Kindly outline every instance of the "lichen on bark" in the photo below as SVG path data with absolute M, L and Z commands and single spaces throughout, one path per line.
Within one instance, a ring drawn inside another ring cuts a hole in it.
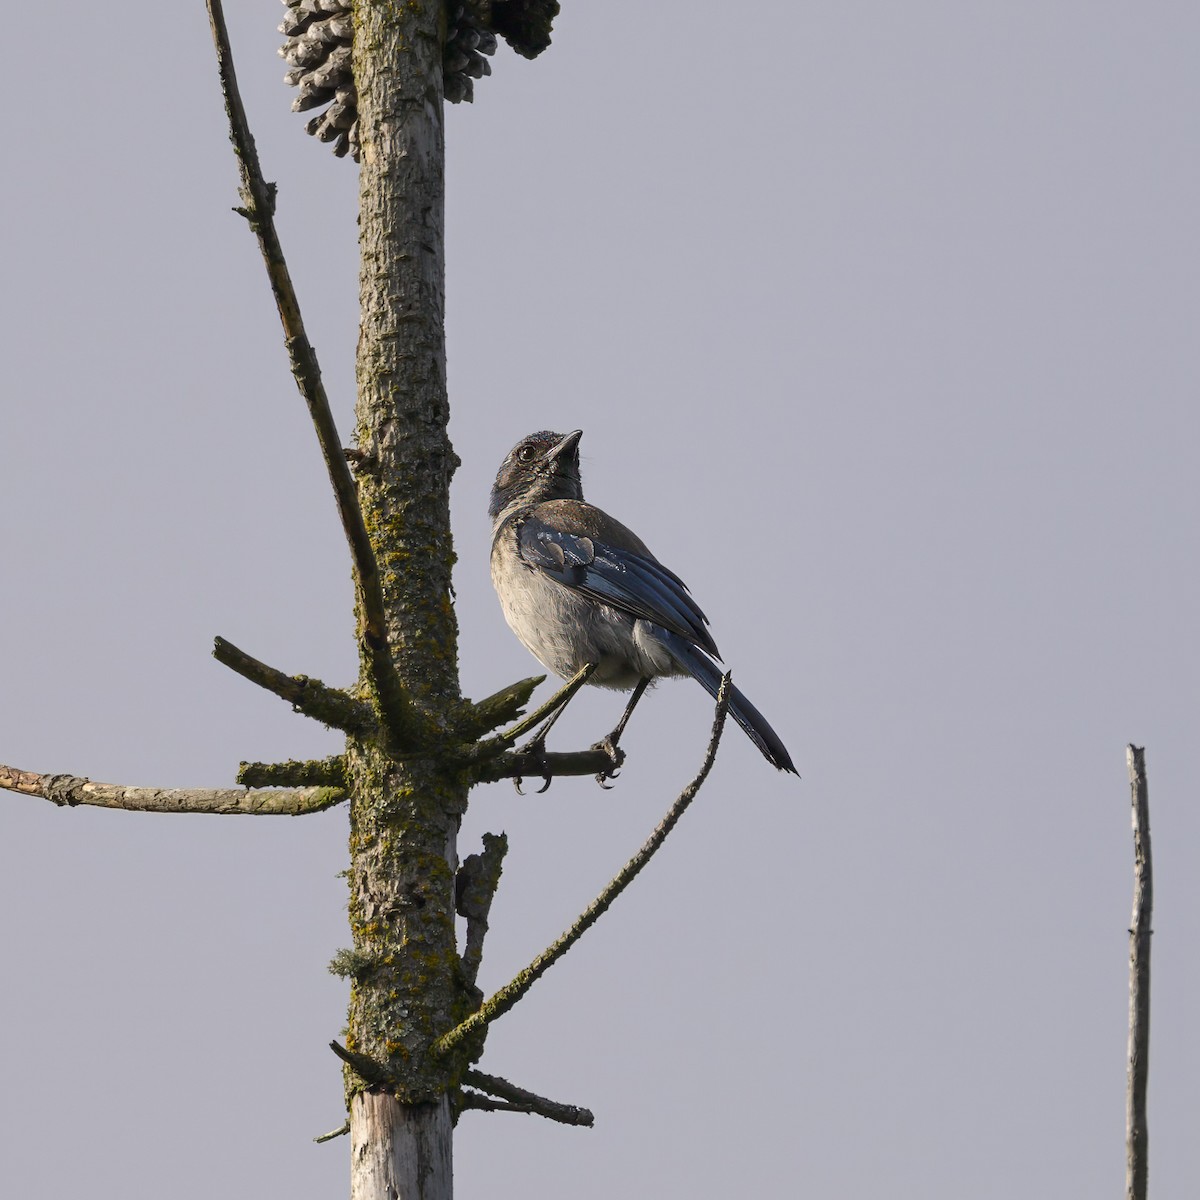
M 438 1101 L 457 1081 L 465 1064 L 431 1055 L 432 1043 L 478 1002 L 464 980 L 455 940 L 453 879 L 456 866 L 455 839 L 467 796 L 462 774 L 435 753 L 462 710 L 457 674 L 457 629 L 450 588 L 454 558 L 449 523 L 449 482 L 458 461 L 449 441 L 444 336 L 444 169 L 441 82 L 442 5 L 433 0 L 399 4 L 386 0 L 360 0 L 355 7 L 355 77 L 359 94 L 362 156 L 360 189 L 361 319 L 357 366 L 356 440 L 363 457 L 357 478 L 364 519 L 378 560 L 389 642 L 400 681 L 420 716 L 412 743 L 399 748 L 384 738 L 350 738 L 346 760 L 350 796 L 350 913 L 356 969 L 352 981 L 347 1048 L 384 1066 L 398 1099 L 409 1105 Z M 346 1079 L 351 1100 L 366 1086 L 350 1069 Z

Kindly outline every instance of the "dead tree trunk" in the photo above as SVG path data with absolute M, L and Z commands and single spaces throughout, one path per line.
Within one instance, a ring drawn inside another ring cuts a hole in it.
M 390 745 L 351 740 L 347 760 L 350 798 L 350 905 L 354 960 L 347 1049 L 383 1067 L 390 1087 L 375 1091 L 364 1073 L 347 1066 L 352 1148 L 352 1200 L 447 1200 L 452 1194 L 451 1120 L 447 1093 L 454 1064 L 431 1054 L 433 1040 L 463 1018 L 465 997 L 457 974 L 453 892 L 456 833 L 468 792 L 463 777 L 439 767 L 433 757 L 406 757 L 419 742 L 427 744 L 452 723 L 459 707 L 456 620 L 450 600 L 452 553 L 448 488 L 457 461 L 448 439 L 444 328 L 444 156 L 441 51 L 443 4 L 433 0 L 399 6 L 379 0 L 359 0 L 355 7 L 354 72 L 359 102 L 361 318 L 357 363 L 356 443 L 360 453 L 359 498 L 379 569 L 386 621 L 385 644 L 391 647 L 399 682 L 419 713 L 405 728 L 391 730 Z M 370 647 L 362 646 L 363 682 L 368 680 Z
M 1135 856 L 1135 880 L 1130 935 L 1130 1006 L 1128 1051 L 1126 1200 L 1146 1200 L 1148 1172 L 1148 1132 L 1146 1114 L 1149 1056 L 1150 1012 L 1150 963 L 1153 903 L 1153 880 L 1147 780 L 1144 748 L 1127 745 L 1127 759 L 1132 797 L 1132 822 Z

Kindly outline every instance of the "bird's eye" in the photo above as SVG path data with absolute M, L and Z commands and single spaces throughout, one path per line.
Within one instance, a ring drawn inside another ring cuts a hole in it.
M 520 447 L 517 454 L 518 460 L 523 463 L 529 463 L 537 456 L 537 448 L 535 444 L 531 443 L 526 443 Z

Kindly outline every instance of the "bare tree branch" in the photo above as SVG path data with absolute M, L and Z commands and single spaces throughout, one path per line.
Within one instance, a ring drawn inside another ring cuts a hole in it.
M 1126 1200 L 1145 1200 L 1147 1193 L 1148 1163 L 1148 1132 L 1146 1110 L 1149 1059 L 1151 926 L 1153 902 L 1153 884 L 1147 778 L 1143 748 L 1128 745 L 1127 760 L 1131 791 L 1135 862 L 1135 881 L 1130 939 L 1130 1009 L 1128 1051 L 1127 1130 L 1127 1165 Z
M 330 1049 L 360 1077 L 367 1085 L 382 1087 L 394 1092 L 399 1082 L 391 1075 L 385 1066 L 368 1056 L 349 1050 L 335 1040 L 329 1043 Z
M 548 752 L 523 751 L 507 753 L 479 764 L 471 772 L 474 782 L 494 782 L 504 779 L 521 779 L 545 776 L 551 778 L 575 776 L 610 775 L 622 764 L 623 756 L 618 758 L 601 746 L 578 751 Z
M 236 673 L 290 703 L 295 710 L 328 726 L 352 733 L 368 733 L 375 725 L 375 715 L 371 706 L 341 690 L 328 687 L 319 680 L 302 675 L 291 676 L 256 659 L 224 639 L 217 637 L 214 641 L 213 657 Z
M 298 761 L 294 760 L 278 763 L 242 762 L 237 773 L 237 782 L 246 787 L 285 787 L 324 786 L 342 788 L 347 786 L 345 757 L 340 754 L 320 760 Z
M 660 847 L 695 797 L 707 777 L 715 759 L 728 710 L 730 675 L 726 672 L 719 689 L 711 736 L 703 763 L 694 779 L 688 784 L 646 842 L 568 930 L 511 981 L 486 1001 L 480 1009 L 438 1040 L 434 1047 L 437 1053 L 447 1053 L 514 1007 L 545 972 L 560 959 L 599 918 L 645 866 Z
M 497 728 L 501 724 L 518 718 L 535 689 L 546 679 L 545 674 L 516 682 L 470 706 L 466 716 L 458 730 L 459 734 L 464 740 L 473 741 Z
M 463 1083 L 500 1098 L 501 1103 L 475 1093 L 463 1092 L 464 1107 L 482 1109 L 488 1111 L 508 1111 L 532 1113 L 565 1124 L 589 1127 L 594 1125 L 594 1115 L 590 1110 L 549 1100 L 512 1084 L 505 1079 L 475 1070 L 469 1070 L 464 1074 Z
M 317 1143 L 325 1143 L 334 1140 L 339 1137 L 349 1134 L 350 1130 L 350 1123 L 348 1118 L 341 1126 L 322 1135 L 315 1136 L 313 1140 Z
M 597 664 L 585 664 L 569 681 L 542 704 L 516 724 L 491 738 L 476 743 L 469 748 L 467 759 L 473 762 L 485 762 L 500 755 L 515 745 L 521 736 L 533 729 L 548 716 L 561 710 L 587 681 L 595 671 Z M 504 778 L 504 773 L 496 778 Z
M 610 774 L 621 765 L 610 751 L 598 746 L 575 752 L 549 752 L 539 749 L 526 749 L 508 753 L 517 741 L 547 718 L 561 711 L 595 671 L 596 664 L 586 664 L 569 681 L 532 712 L 507 730 L 462 748 L 460 760 L 469 765 L 469 775 L 474 782 L 494 782 L 504 778 L 545 777 Z M 524 680 L 482 702 L 477 709 L 493 703 L 503 705 L 506 697 L 524 696 L 523 703 L 539 680 Z
M 233 815 L 304 815 L 325 810 L 347 799 L 344 789 L 329 787 L 312 787 L 283 790 L 265 789 L 171 789 L 136 787 L 101 783 L 67 774 L 40 774 L 0 765 L 0 788 L 44 798 L 59 806 L 92 806 L 133 811 Z
M 274 225 L 276 186 L 265 182 L 238 87 L 221 0 L 207 0 L 225 105 L 242 181 L 240 191 L 243 207 L 237 210 L 245 217 L 258 240 L 283 327 L 292 372 L 309 411 L 334 492 L 342 525 L 351 554 L 358 593 L 362 647 L 372 684 L 390 729 L 402 743 L 412 741 L 417 723 L 411 702 L 397 676 L 388 643 L 384 601 L 377 561 L 359 503 L 357 487 L 338 436 L 314 348 L 307 337 L 297 297 Z
M 573 1104 L 561 1104 L 556 1100 L 550 1100 L 515 1085 L 497 1075 L 486 1075 L 480 1070 L 470 1070 L 461 1078 L 464 1083 L 504 1100 L 504 1106 L 493 1101 L 487 1104 L 469 1103 L 467 1097 L 473 1093 L 463 1092 L 464 1107 L 471 1109 L 484 1109 L 488 1111 L 528 1112 L 564 1124 L 592 1127 L 596 1120 L 589 1109 L 582 1109 Z

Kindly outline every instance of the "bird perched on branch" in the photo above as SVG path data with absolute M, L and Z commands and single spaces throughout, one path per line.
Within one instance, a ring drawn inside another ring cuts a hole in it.
M 524 438 L 504 459 L 493 486 L 489 511 L 493 522 L 491 576 L 510 629 L 548 670 L 568 679 L 589 662 L 597 666 L 588 683 L 633 691 L 618 727 L 599 744 L 614 754 L 626 722 L 648 685 L 660 676 L 692 675 L 715 699 L 723 676 L 717 648 L 707 628 L 707 619 L 679 577 L 660 563 L 633 531 L 583 499 L 578 451 L 582 430 L 564 434 L 542 431 Z M 772 727 L 740 690 L 733 686 L 728 711 L 773 767 L 795 773 L 791 756 Z M 540 746 L 548 724 L 534 740 Z

